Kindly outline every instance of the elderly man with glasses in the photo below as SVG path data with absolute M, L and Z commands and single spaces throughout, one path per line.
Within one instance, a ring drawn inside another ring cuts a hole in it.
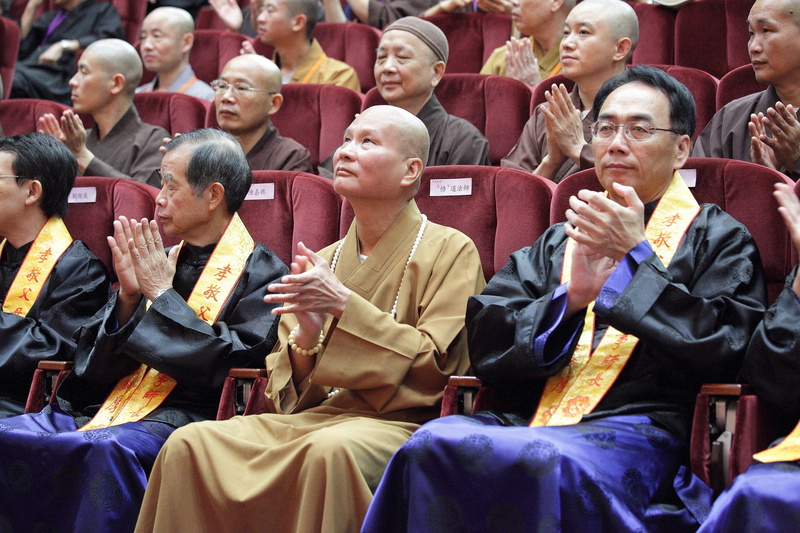
M 225 66 L 219 78 L 210 83 L 216 94 L 214 100 L 217 124 L 225 131 L 235 136 L 240 142 L 252 170 L 292 170 L 313 172 L 310 155 L 307 149 L 292 139 L 282 137 L 269 118 L 279 110 L 283 102 L 280 70 L 272 61 L 260 55 L 248 54 L 233 58 Z
M 687 89 L 664 72 L 650 67 L 635 67 L 605 82 L 594 101 L 593 149 L 597 176 L 606 193 L 583 190 L 570 199 L 566 223 L 553 225 L 535 244 L 514 253 L 509 264 L 492 279 L 481 295 L 470 298 L 466 316 L 471 364 L 475 374 L 501 391 L 518 391 L 530 400 L 526 413 L 486 412 L 470 417 L 444 417 L 422 426 L 392 458 L 366 518 L 364 531 L 493 531 L 501 529 L 527 531 L 695 531 L 711 498 L 686 467 L 692 406 L 701 383 L 735 379 L 749 339 L 764 312 L 765 282 L 756 245 L 744 227 L 713 204 L 698 205 L 677 171 L 686 161 L 694 128 L 695 104 Z

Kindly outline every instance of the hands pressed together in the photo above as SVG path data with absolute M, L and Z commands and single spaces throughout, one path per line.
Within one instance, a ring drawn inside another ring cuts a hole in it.
M 566 213 L 568 222 L 565 226 L 566 234 L 577 242 L 572 259 L 571 279 L 567 287 L 569 314 L 586 307 L 591 301 L 595 300 L 601 289 L 615 268 L 617 263 L 623 259 L 629 251 L 646 239 L 644 228 L 644 206 L 632 187 L 613 183 L 614 191 L 624 199 L 627 205 L 623 206 L 606 197 L 603 193 L 585 190 L 570 198 L 570 208 Z
M 751 161 L 775 169 L 781 169 L 793 170 L 800 157 L 800 124 L 793 106 L 778 102 L 774 108 L 769 108 L 766 113 L 752 114 L 748 125 L 751 138 Z

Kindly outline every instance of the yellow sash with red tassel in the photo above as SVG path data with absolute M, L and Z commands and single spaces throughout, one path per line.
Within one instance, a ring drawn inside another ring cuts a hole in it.
M 234 214 L 226 230 L 209 259 L 192 291 L 187 303 L 200 319 L 209 324 L 215 323 L 224 305 L 237 284 L 255 244 L 238 215 Z M 136 371 L 120 380 L 92 420 L 78 431 L 102 428 L 140 420 L 157 408 L 178 384 L 174 379 L 150 366 L 142 364 Z
M 592 411 L 601 400 L 619 376 L 638 342 L 638 338 L 621 332 L 609 326 L 595 350 L 591 350 L 594 337 L 595 316 L 592 302 L 587 309 L 584 326 L 580 338 L 569 363 L 557 374 L 548 378 L 536 412 L 530 426 L 545 426 L 570 425 L 579 422 L 582 416 Z M 679 174 L 675 172 L 667 190 L 660 200 L 645 229 L 646 238 L 664 266 L 668 266 L 681 240 L 700 209 L 698 204 Z M 569 238 L 565 247 L 562 271 L 562 284 L 570 280 L 572 255 L 576 242 Z
M 57 261 L 71 244 L 73 240 L 63 221 L 60 217 L 50 217 L 42 228 L 32 244 L 17 274 L 10 287 L 3 304 L 2 311 L 20 316 L 26 316 L 34 304 Z M 0 244 L 0 255 L 6 243 L 6 238 Z

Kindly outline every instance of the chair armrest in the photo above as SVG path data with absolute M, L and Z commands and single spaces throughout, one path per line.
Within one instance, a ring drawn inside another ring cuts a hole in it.
M 264 402 L 255 402 L 256 398 L 251 398 L 255 385 L 260 384 L 257 391 L 262 393 L 267 379 L 267 371 L 263 368 L 230 368 L 229 374 L 224 383 L 217 415 L 217 420 L 225 420 L 237 415 L 248 414 Z
M 56 394 L 59 386 L 72 370 L 74 365 L 72 361 L 54 361 L 46 360 L 38 362 L 37 369 L 34 373 L 25 407 L 25 413 L 36 413 L 42 410 L 46 404 L 55 402 Z
M 734 477 L 746 469 L 752 461 L 753 447 L 762 440 L 753 434 L 762 417 L 752 387 L 748 384 L 704 384 L 696 401 L 691 440 L 691 460 L 694 473 L 710 486 L 717 495 L 729 485 Z
M 482 381 L 478 378 L 471 376 L 450 376 L 444 391 L 440 416 L 444 416 L 456 414 L 473 414 L 475 397 L 482 386 Z

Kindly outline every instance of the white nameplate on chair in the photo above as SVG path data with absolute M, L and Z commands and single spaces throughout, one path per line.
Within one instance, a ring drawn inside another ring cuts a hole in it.
M 696 169 L 679 169 L 678 171 L 688 188 L 692 188 L 696 186 L 697 173 Z
M 244 200 L 270 200 L 274 199 L 274 183 L 258 183 L 256 184 L 252 184 Z
M 430 181 L 430 196 L 470 196 L 472 193 L 472 178 L 456 178 L 454 179 L 434 179 Z
M 68 197 L 68 203 L 78 204 L 79 203 L 96 203 L 97 191 L 96 187 L 73 187 Z

